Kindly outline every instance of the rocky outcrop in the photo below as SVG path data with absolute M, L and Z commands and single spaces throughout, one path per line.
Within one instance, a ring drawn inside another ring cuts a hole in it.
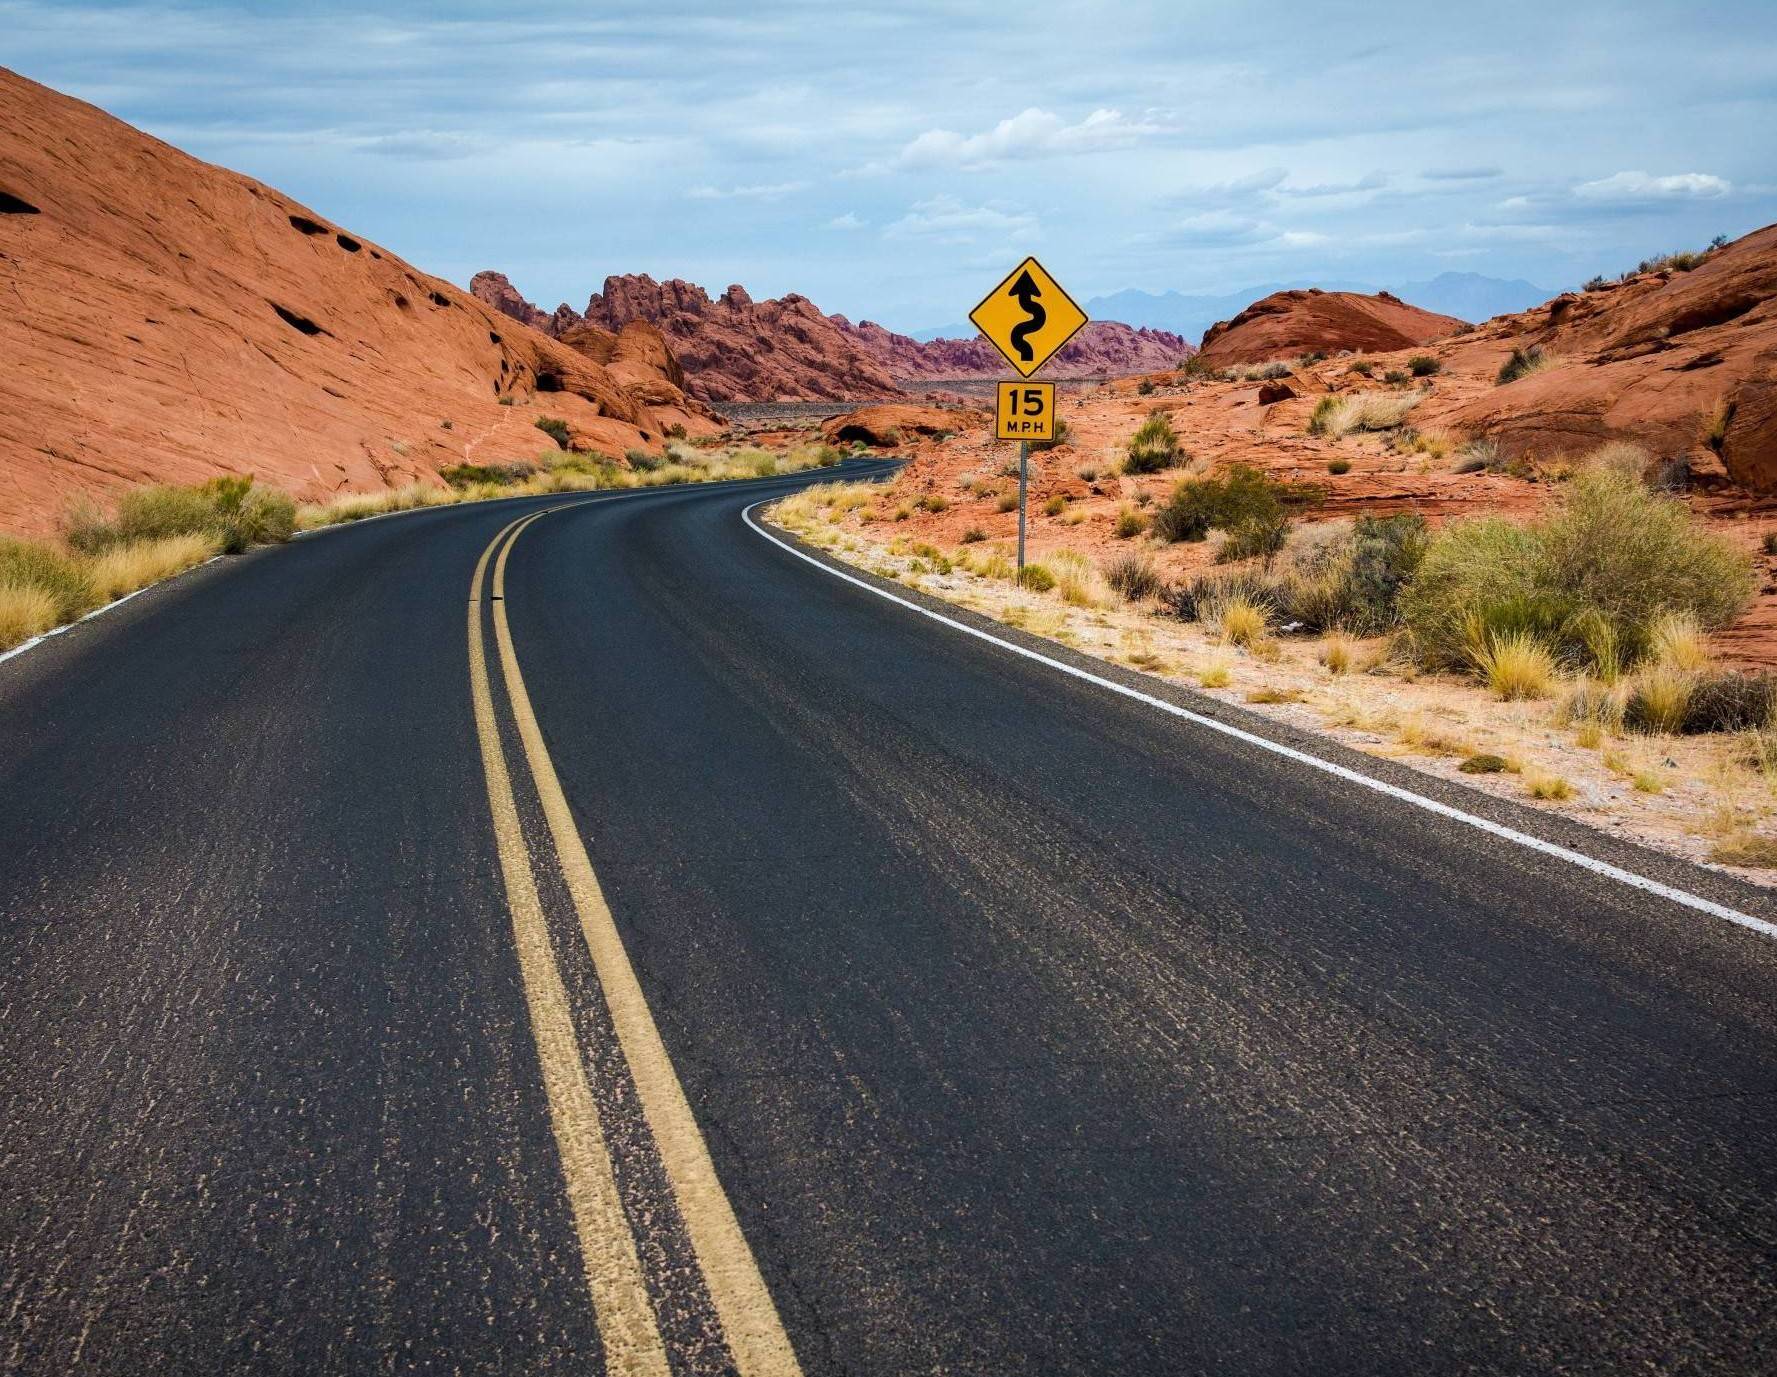
M 1545 367 L 1466 402 L 1449 419 L 1466 432 L 1488 435 L 1510 455 L 1543 458 L 1584 450 L 1610 438 L 1634 441 L 1662 458 L 1689 458 L 1705 468 L 1718 461 L 1731 481 L 1757 492 L 1777 492 L 1777 225 L 1754 232 L 1710 254 L 1689 273 L 1663 269 L 1584 293 L 1564 295 L 1534 310 L 1496 319 L 1460 346 L 1481 366 L 1493 372 L 1517 350 L 1536 353 Z
M 1252 304 L 1229 321 L 1217 323 L 1204 334 L 1199 356 L 1202 362 L 1218 367 L 1292 358 L 1311 353 L 1384 352 L 1428 343 L 1465 329 L 1465 322 L 1419 309 L 1384 291 L 1373 295 L 1300 289 L 1273 293 Z
M 1007 365 L 995 348 L 982 337 L 920 341 L 865 320 L 855 325 L 840 315 L 828 317 L 880 362 L 897 381 L 907 384 L 1010 376 Z M 1043 369 L 1043 378 L 1117 377 L 1176 368 L 1196 351 L 1183 337 L 1162 330 L 1138 329 L 1119 322 L 1097 320 L 1086 325 Z
M 885 404 L 867 407 L 831 419 L 822 426 L 823 437 L 832 444 L 862 443 L 872 447 L 897 447 L 918 436 L 932 436 L 964 430 L 985 420 L 980 412 L 901 404 Z
M 582 324 L 613 332 L 639 320 L 656 326 L 686 370 L 685 391 L 710 401 L 894 398 L 931 382 L 1006 377 L 1008 368 L 995 349 L 982 338 L 919 341 L 868 321 L 855 324 L 842 315 L 826 315 L 800 294 L 756 303 L 742 285 L 731 285 L 714 300 L 698 285 L 675 279 L 659 282 L 644 274 L 608 277 L 581 317 L 561 306 L 552 318 L 521 297 L 502 274 L 483 271 L 472 280 L 472 291 L 497 309 L 567 339 Z M 1174 368 L 1194 351 L 1185 339 L 1165 331 L 1133 328 L 1117 322 L 1092 322 L 1044 368 L 1045 378 L 1111 377 Z
M 37 211 L 0 218 L 0 529 L 45 531 L 72 500 L 147 481 L 195 482 L 222 473 L 248 473 L 308 498 L 428 479 L 453 463 L 531 462 L 547 444 L 532 423 L 540 413 L 558 417 L 609 453 L 658 444 L 667 425 L 714 431 L 704 415 L 653 404 L 651 390 L 410 264 L 262 183 L 196 160 L 79 101 L 0 69 L 0 191 Z

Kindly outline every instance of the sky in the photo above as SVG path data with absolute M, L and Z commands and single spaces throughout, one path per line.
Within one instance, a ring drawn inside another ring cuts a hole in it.
M 1389 284 L 1464 270 L 1559 288 L 1777 220 L 1777 3 L 1529 3 L 1095 3 L 948 6 L 923 0 L 709 4 L 331 3 L 99 3 L 95 0 L 0 0 L 0 64 L 93 103 L 201 157 L 250 174 L 455 282 L 495 267 L 541 305 L 582 305 L 608 273 L 643 272 L 771 296 L 797 290 L 828 309 L 910 330 L 955 322 L 1025 254 L 1035 252 L 1079 300 L 1125 288 L 1217 294 L 1255 283 L 1324 279 Z

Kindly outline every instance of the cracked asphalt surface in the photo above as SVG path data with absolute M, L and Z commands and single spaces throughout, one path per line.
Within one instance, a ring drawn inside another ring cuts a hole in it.
M 803 1369 L 809 1373 L 1747 1372 L 1777 1369 L 1777 943 L 1367 791 L 995 650 L 816 571 L 745 528 L 741 508 L 804 480 L 439 509 L 348 528 L 205 568 L 0 666 L 0 1012 L 0 1366 L 14 1372 L 572 1372 L 603 1365 L 515 956 L 469 704 L 463 597 L 476 558 L 514 514 L 554 505 L 512 548 L 504 602 L 539 723 L 661 1036 Z M 535 849 L 541 896 L 656 1316 L 676 1373 L 723 1372 L 730 1361 L 548 848 Z M 1770 899 L 1742 885 L 1512 810 L 1511 823 L 1770 918 Z

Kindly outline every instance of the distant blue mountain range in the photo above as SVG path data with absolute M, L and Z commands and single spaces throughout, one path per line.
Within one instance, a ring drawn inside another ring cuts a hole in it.
M 1303 280 L 1255 285 L 1225 294 L 1190 295 L 1174 291 L 1159 294 L 1130 289 L 1088 300 L 1084 307 L 1093 319 L 1121 321 L 1132 326 L 1169 330 L 1196 342 L 1213 323 L 1229 319 L 1260 298 L 1280 290 L 1314 287 L 1329 291 L 1372 293 L 1382 289 L 1374 284 L 1334 280 Z M 1409 304 L 1476 323 L 1498 314 L 1520 311 L 1550 299 L 1558 293 L 1523 280 L 1505 280 L 1467 272 L 1445 272 L 1429 280 L 1389 285 L 1386 289 Z M 960 324 L 912 332 L 914 339 L 968 338 L 976 333 L 972 326 Z

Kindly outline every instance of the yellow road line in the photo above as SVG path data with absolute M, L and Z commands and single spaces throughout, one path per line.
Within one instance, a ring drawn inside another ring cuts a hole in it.
M 595 1103 L 585 1075 L 566 992 L 555 963 L 494 714 L 479 613 L 483 574 L 495 546 L 545 513 L 537 513 L 504 527 L 479 558 L 470 590 L 468 632 L 472 699 L 497 845 L 530 1016 L 558 1148 L 608 1372 L 645 1377 L 670 1377 L 667 1356 L 645 1285 L 634 1238 L 626 1220 Z
M 741 1377 L 799 1377 L 800 1367 L 778 1312 L 715 1171 L 710 1154 L 654 1022 L 547 751 L 515 655 L 504 603 L 506 561 L 523 527 L 519 527 L 498 553 L 493 576 L 495 634 L 507 691 L 525 753 L 602 988 L 650 1130 L 659 1151 L 713 1303 Z

